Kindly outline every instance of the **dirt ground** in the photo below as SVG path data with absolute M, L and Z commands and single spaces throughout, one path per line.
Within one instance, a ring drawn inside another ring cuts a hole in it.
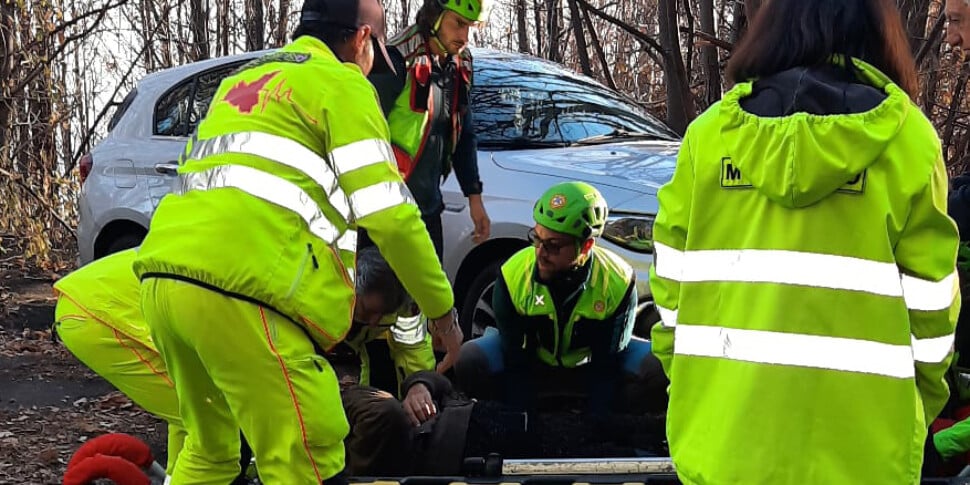
M 143 440 L 150 446 L 157 462 L 166 463 L 166 423 L 147 413 L 79 361 L 60 343 L 52 339 L 50 328 L 53 321 L 55 300 L 51 284 L 74 268 L 70 267 L 55 272 L 10 266 L 11 256 L 0 259 L 0 484 L 23 485 L 60 484 L 67 464 L 75 451 L 87 440 L 106 433 L 124 432 Z M 353 384 L 359 368 L 345 357 L 336 359 L 334 366 L 344 385 Z M 10 249 L 0 248 L 0 254 L 9 253 Z
M 165 423 L 144 412 L 106 382 L 84 366 L 60 344 L 52 340 L 49 328 L 53 319 L 54 301 L 51 285 L 58 275 L 9 269 L 0 272 L 0 484 L 60 484 L 67 463 L 76 449 L 87 440 L 105 433 L 121 431 L 134 435 L 150 445 L 160 463 L 165 461 Z

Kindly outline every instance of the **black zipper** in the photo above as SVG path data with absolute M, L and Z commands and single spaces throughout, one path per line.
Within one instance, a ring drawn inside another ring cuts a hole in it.
M 307 243 L 307 247 L 308 251 L 310 254 L 314 270 L 315 269 L 319 269 L 319 265 L 311 244 L 312 243 Z

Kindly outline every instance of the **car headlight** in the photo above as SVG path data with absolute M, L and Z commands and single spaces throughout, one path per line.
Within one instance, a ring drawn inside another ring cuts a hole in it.
M 636 215 L 638 216 L 617 215 L 609 218 L 605 226 L 602 237 L 624 248 L 637 252 L 652 253 L 654 249 L 652 232 L 654 220 L 653 216 Z

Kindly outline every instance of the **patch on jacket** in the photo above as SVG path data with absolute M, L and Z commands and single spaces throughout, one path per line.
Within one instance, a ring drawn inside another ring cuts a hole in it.
M 721 176 L 720 174 L 721 187 L 726 188 L 749 188 L 753 187 L 743 176 L 739 168 L 734 165 L 730 157 L 723 157 L 721 160 Z
M 863 170 L 863 172 L 857 175 L 838 190 L 837 192 L 852 194 L 860 194 L 864 193 L 866 180 L 867 170 Z
M 743 175 L 741 171 L 732 161 L 730 157 L 723 157 L 721 160 L 720 177 L 720 184 L 722 188 L 752 188 L 753 186 Z M 850 194 L 863 194 L 865 187 L 867 175 L 867 170 L 865 170 L 854 177 L 835 192 Z

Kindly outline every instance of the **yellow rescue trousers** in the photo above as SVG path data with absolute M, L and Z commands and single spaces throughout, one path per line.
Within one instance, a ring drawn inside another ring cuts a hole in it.
M 172 484 L 227 484 L 238 474 L 239 430 L 243 432 L 253 450 L 262 483 L 294 485 L 318 484 L 344 470 L 344 440 L 350 429 L 342 407 L 336 374 L 327 361 L 316 353 L 313 344 L 301 327 L 269 309 L 183 281 L 161 278 L 147 278 L 141 285 L 142 309 L 152 331 L 152 338 L 164 359 L 177 390 L 180 412 L 188 434 L 173 474 Z
M 165 364 L 157 351 L 119 331 L 108 323 L 95 318 L 67 295 L 61 294 L 56 304 L 54 331 L 71 353 L 93 371 L 102 377 L 146 411 L 166 421 L 168 425 L 167 473 L 172 474 L 177 458 L 185 440 L 185 431 L 179 412 L 179 407 L 174 385 L 167 373 Z

